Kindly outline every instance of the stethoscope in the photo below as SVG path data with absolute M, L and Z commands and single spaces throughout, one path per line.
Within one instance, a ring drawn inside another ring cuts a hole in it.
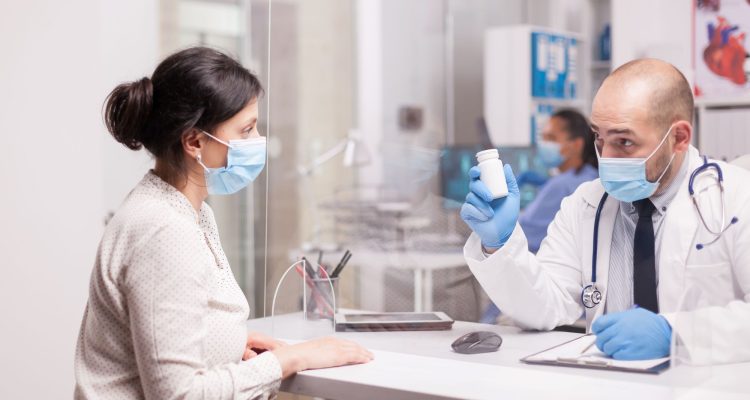
M 688 188 L 692 201 L 697 211 L 701 221 L 707 231 L 715 236 L 711 242 L 695 244 L 698 251 L 706 246 L 715 243 L 729 227 L 738 222 L 738 218 L 736 216 L 732 217 L 729 224 L 726 224 L 724 191 L 723 182 L 723 173 L 719 165 L 714 162 L 709 163 L 706 156 L 703 156 L 703 164 L 693 171 L 690 177 Z M 707 171 L 711 168 L 715 168 L 717 175 L 717 180 L 720 191 L 722 221 L 720 229 L 717 231 L 712 230 L 708 225 L 698 205 L 693 186 L 694 179 L 702 172 Z
M 582 303 L 585 307 L 590 309 L 595 307 L 602 301 L 602 294 L 597 285 L 596 274 L 597 268 L 598 238 L 599 226 L 602 209 L 608 197 L 608 193 L 605 192 L 600 201 L 597 208 L 594 223 L 593 245 L 592 258 L 592 266 L 591 283 L 584 287 L 581 294 L 581 299 Z
M 723 173 L 719 165 L 714 162 L 708 162 L 706 156 L 703 156 L 703 164 L 695 169 L 691 174 L 688 185 L 688 191 L 702 223 L 708 232 L 716 237 L 710 242 L 696 244 L 696 249 L 700 250 L 711 244 L 715 243 L 727 229 L 738 222 L 738 218 L 734 216 L 727 225 L 725 215 L 725 205 L 723 181 Z M 710 169 L 715 169 L 717 176 L 717 181 L 720 191 L 722 220 L 720 229 L 716 231 L 711 229 L 708 225 L 701 211 L 696 198 L 693 184 L 697 176 L 704 172 L 710 171 Z M 605 192 L 600 201 L 597 208 L 594 223 L 591 282 L 582 289 L 581 296 L 582 304 L 587 308 L 592 309 L 602 302 L 602 294 L 597 285 L 596 277 L 598 240 L 599 224 L 602 210 L 609 194 Z

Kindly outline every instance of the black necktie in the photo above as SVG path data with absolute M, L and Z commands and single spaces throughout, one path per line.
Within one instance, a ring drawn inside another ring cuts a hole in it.
M 655 208 L 649 199 L 643 199 L 633 203 L 637 210 L 639 216 L 635 231 L 634 240 L 633 264 L 634 266 L 634 303 L 640 307 L 647 309 L 655 313 L 659 312 L 657 297 L 655 265 L 655 238 L 652 217 Z

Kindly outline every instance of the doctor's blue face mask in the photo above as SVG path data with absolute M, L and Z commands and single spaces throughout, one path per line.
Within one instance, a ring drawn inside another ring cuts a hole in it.
M 669 162 L 655 182 L 651 182 L 647 179 L 646 166 L 647 162 L 658 150 L 666 140 L 672 129 L 672 125 L 668 130 L 657 147 L 645 158 L 607 158 L 601 157 L 598 146 L 594 146 L 597 154 L 599 165 L 599 175 L 605 191 L 618 200 L 626 202 L 632 202 L 643 199 L 648 198 L 654 194 L 658 187 L 660 181 L 664 176 L 675 156 L 674 152 Z
M 208 193 L 212 195 L 224 195 L 236 193 L 254 181 L 264 168 L 266 160 L 266 137 L 258 137 L 247 139 L 224 141 L 206 132 L 201 130 L 204 134 L 228 147 L 227 160 L 227 166 L 218 168 L 208 168 L 202 161 L 200 154 L 196 157 L 198 162 L 204 169 L 205 177 Z

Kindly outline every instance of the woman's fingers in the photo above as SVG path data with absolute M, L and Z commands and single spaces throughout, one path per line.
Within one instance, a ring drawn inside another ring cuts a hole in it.
M 354 364 L 365 363 L 371 361 L 374 357 L 370 351 L 356 343 L 347 341 L 343 344 L 345 353 L 347 358 L 345 362 L 348 364 Z
M 257 353 L 252 350 L 251 348 L 247 347 L 243 355 L 242 360 L 245 361 L 255 357 L 256 355 L 257 357 Z
M 374 359 L 374 355 L 369 351 L 365 349 L 361 349 L 361 350 L 358 354 L 358 358 L 357 363 L 363 363 L 368 362 Z
M 266 350 L 274 350 L 280 347 L 288 345 L 286 343 L 275 339 L 269 336 L 256 332 L 252 332 L 248 334 L 247 345 L 250 348 L 254 348 Z
M 373 359 L 373 354 L 363 347 L 353 342 L 332 337 L 325 337 L 289 346 L 282 347 L 273 351 L 282 366 L 283 377 L 288 376 L 293 373 L 303 370 L 335 367 L 345 365 L 366 363 Z

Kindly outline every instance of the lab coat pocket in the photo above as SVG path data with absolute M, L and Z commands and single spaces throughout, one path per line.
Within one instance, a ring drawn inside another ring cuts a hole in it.
M 723 306 L 734 299 L 732 281 L 731 263 L 725 262 L 709 264 L 690 264 L 686 265 L 683 291 L 687 292 L 688 290 L 702 297 L 700 301 L 705 304 L 711 306 Z

